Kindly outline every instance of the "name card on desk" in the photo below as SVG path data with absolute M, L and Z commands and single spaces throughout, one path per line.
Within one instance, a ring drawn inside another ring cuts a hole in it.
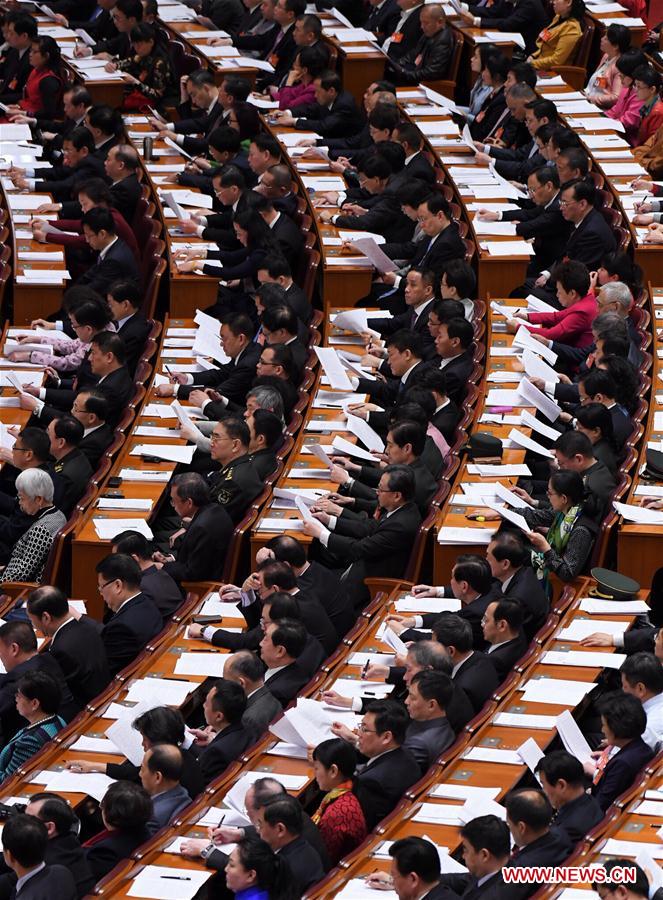
M 149 865 L 144 867 L 136 878 L 127 893 L 129 897 L 148 898 L 155 898 L 155 900 L 191 900 L 204 884 L 214 874 L 213 870 L 202 870 L 164 866 Z
M 525 683 L 517 689 L 522 691 L 522 699 L 526 702 L 540 703 L 574 707 L 578 705 L 595 686 L 594 682 L 582 682 L 570 680 L 550 678 L 540 678 Z

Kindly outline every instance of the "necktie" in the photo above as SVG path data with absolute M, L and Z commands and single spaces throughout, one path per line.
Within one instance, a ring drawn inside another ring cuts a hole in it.
M 410 313 L 410 317 L 409 326 L 410 329 L 414 329 L 417 320 L 417 316 L 415 311 L 413 308 Z

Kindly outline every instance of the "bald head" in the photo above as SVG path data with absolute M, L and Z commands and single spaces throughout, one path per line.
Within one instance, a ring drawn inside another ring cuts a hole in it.
M 168 744 L 156 744 L 145 752 L 140 769 L 140 778 L 143 786 L 150 796 L 155 796 L 173 788 L 179 784 L 182 775 L 183 763 L 182 751 L 176 746 Z

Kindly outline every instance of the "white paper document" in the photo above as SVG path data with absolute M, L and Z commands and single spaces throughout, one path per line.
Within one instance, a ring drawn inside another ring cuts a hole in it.
M 332 388 L 339 390 L 353 391 L 353 386 L 348 376 L 345 368 L 340 361 L 337 351 L 332 348 L 314 347 L 316 354 L 325 373 L 329 379 Z
M 580 666 L 600 668 L 608 668 L 619 669 L 626 658 L 626 654 L 612 653 L 605 653 L 586 651 L 551 651 L 544 652 L 540 660 L 542 664 L 557 665 Z
M 191 900 L 210 877 L 215 873 L 211 870 L 183 868 L 165 866 L 147 865 L 140 872 L 127 892 L 128 896 L 142 898 L 155 898 L 155 900 Z
M 368 449 L 379 452 L 384 452 L 385 445 L 382 439 L 366 421 L 357 416 L 348 414 L 347 419 L 347 426 L 351 433 L 360 439 Z
M 114 780 L 103 774 L 97 773 L 77 773 L 66 769 L 61 771 L 44 773 L 47 777 L 46 790 L 56 793 L 78 793 L 84 795 L 89 795 L 100 802 Z
M 514 444 L 545 458 L 554 459 L 553 453 L 536 441 L 526 435 L 521 431 L 517 429 L 511 429 L 508 435 L 508 439 Z
M 127 701 L 136 702 L 155 699 L 166 705 L 180 706 L 189 694 L 197 685 L 186 681 L 162 678 L 146 678 L 135 680 L 131 685 L 126 696 Z
M 558 635 L 558 640 L 566 642 L 569 641 L 573 642 L 580 641 L 595 632 L 602 632 L 610 634 L 611 636 L 622 635 L 627 629 L 627 624 L 623 622 L 616 622 L 608 620 L 590 619 L 584 619 L 576 618 L 566 627 L 561 629 Z
M 658 525 L 663 525 L 663 511 L 656 510 L 636 505 L 613 501 L 613 508 L 627 521 L 639 524 Z
M 180 654 L 174 668 L 174 674 L 181 675 L 186 675 L 219 677 L 223 677 L 224 664 L 229 655 L 224 653 L 216 652 L 184 652 Z
M 149 540 L 153 540 L 153 534 L 148 524 L 144 519 L 134 518 L 93 518 L 93 523 L 99 537 L 103 540 L 111 540 L 118 534 L 125 530 L 131 530 L 136 531 L 142 534 Z
M 523 686 L 522 697 L 524 701 L 573 707 L 577 706 L 582 700 L 595 686 L 593 682 L 582 682 L 562 679 L 544 678 L 540 678 L 526 682 Z
M 140 444 L 132 448 L 129 455 L 144 456 L 151 456 L 166 461 L 174 462 L 191 463 L 195 450 L 195 446 L 175 445 Z
M 569 710 L 565 710 L 557 716 L 556 727 L 559 735 L 567 751 L 578 759 L 583 764 L 591 760 L 591 749 L 575 720 Z

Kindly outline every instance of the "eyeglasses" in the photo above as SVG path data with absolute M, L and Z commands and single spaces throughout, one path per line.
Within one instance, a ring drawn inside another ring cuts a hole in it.
M 389 489 L 383 488 L 379 486 L 376 488 L 377 493 L 391 493 L 396 492 Z
M 569 200 L 560 200 L 559 203 L 560 208 L 565 207 L 573 203 L 575 203 L 578 201 L 574 198 L 573 198 Z
M 98 589 L 97 587 L 99 593 L 102 594 L 104 589 L 109 585 L 116 579 L 112 579 L 108 581 L 107 581 L 101 585 L 98 585 Z
M 213 433 L 210 437 L 210 443 L 218 443 L 225 440 L 226 441 L 231 439 L 230 437 L 222 435 L 218 435 Z
M 14 446 L 12 449 L 17 452 L 28 452 L 28 448 L 24 448 L 14 445 Z
M 376 730 L 367 728 L 362 722 L 357 728 L 358 731 L 362 733 L 372 733 L 377 734 L 378 732 Z

